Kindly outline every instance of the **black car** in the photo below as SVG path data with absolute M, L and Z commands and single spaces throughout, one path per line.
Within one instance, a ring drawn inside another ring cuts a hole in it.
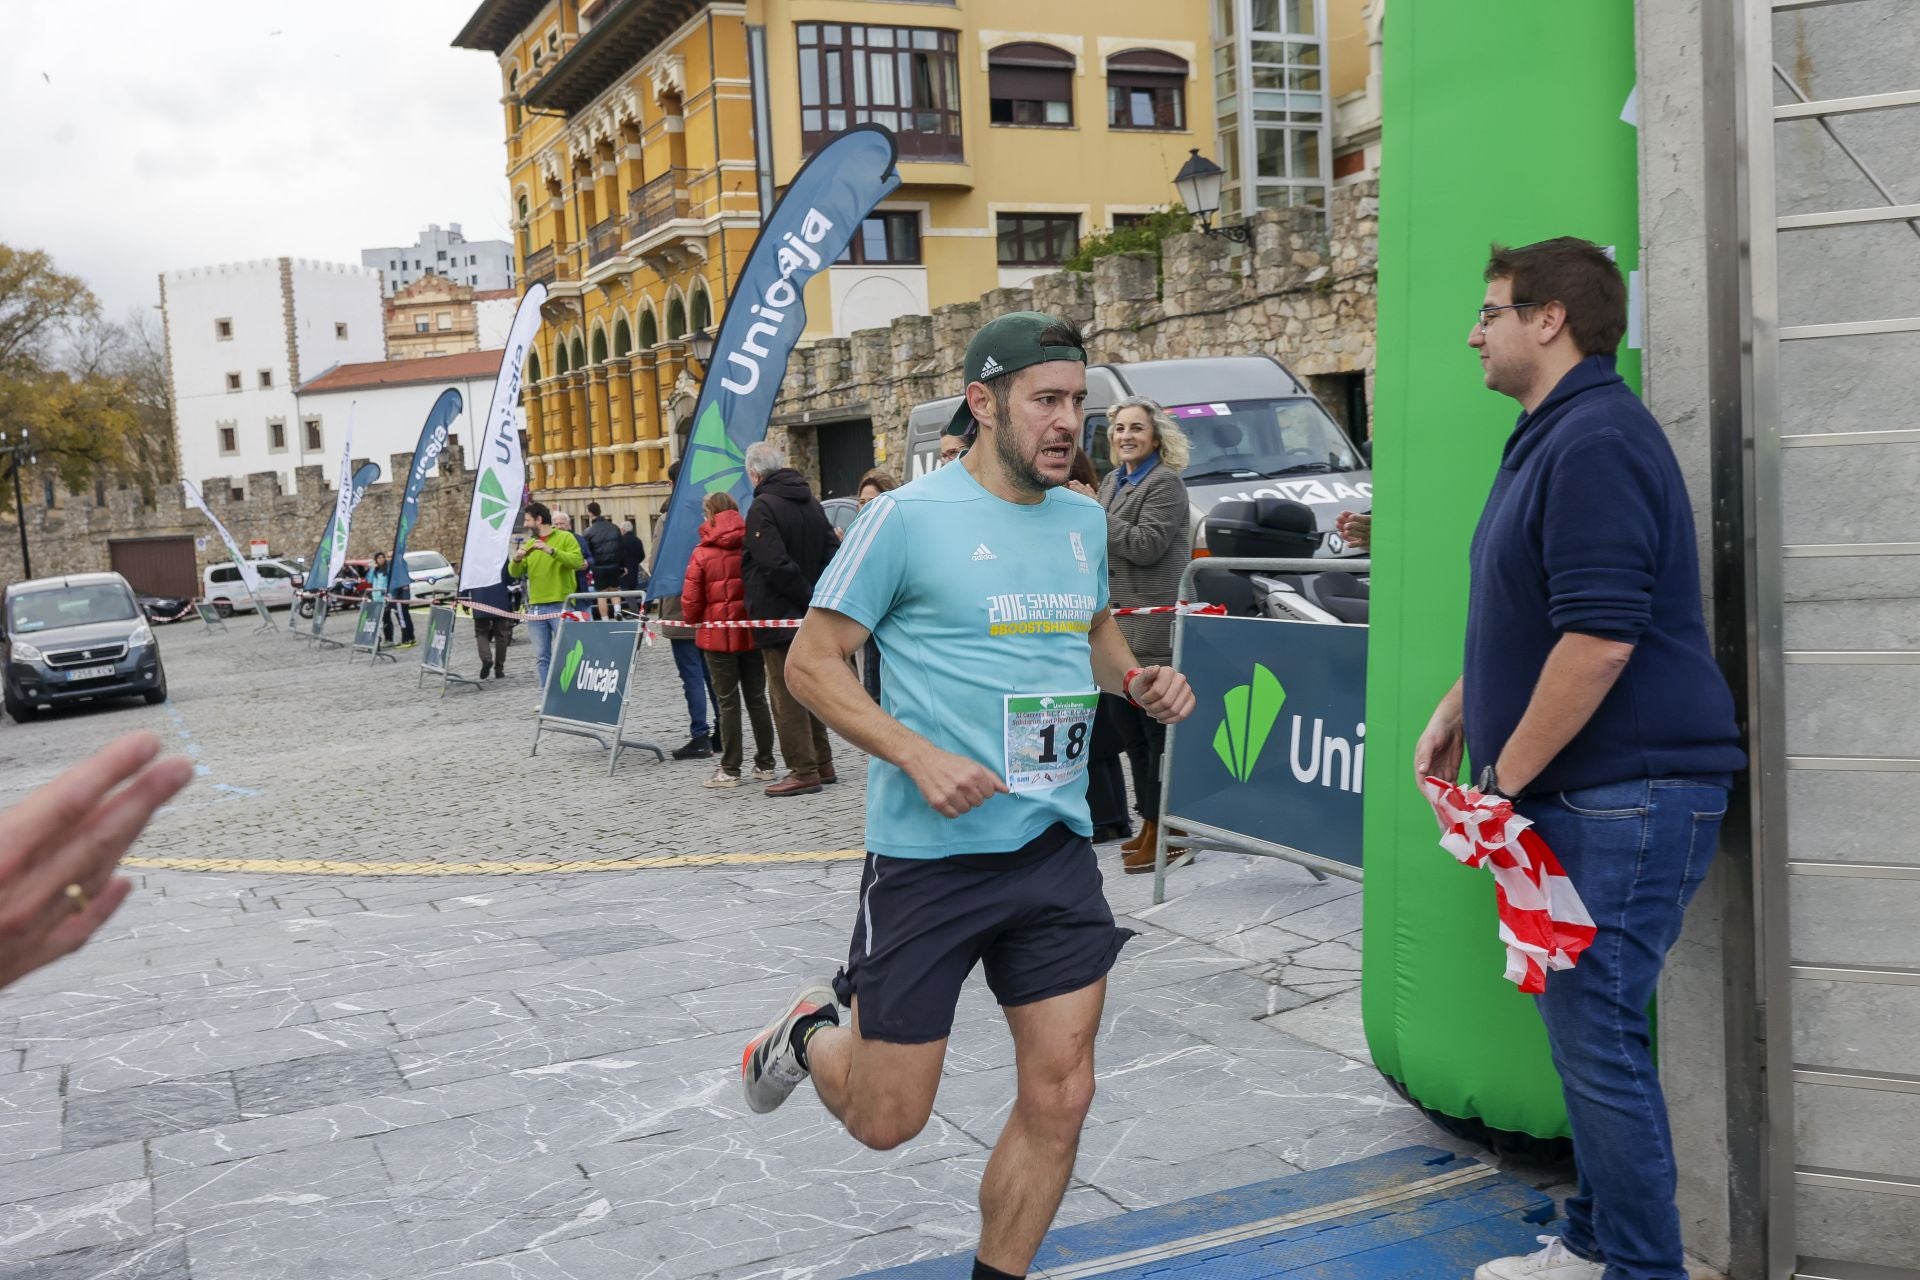
M 118 573 L 94 573 L 9 584 L 0 600 L 0 680 L 6 712 L 23 724 L 44 710 L 103 699 L 139 696 L 151 705 L 164 702 L 169 694 L 154 632 L 128 583 Z

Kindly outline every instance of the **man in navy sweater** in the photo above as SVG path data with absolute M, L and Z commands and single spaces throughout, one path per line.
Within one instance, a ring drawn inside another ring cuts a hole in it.
M 1685 1280 L 1671 1137 L 1645 1013 L 1686 908 L 1711 861 L 1732 775 L 1746 765 L 1729 689 L 1712 658 L 1702 613 L 1694 525 L 1679 465 L 1659 425 L 1615 371 L 1614 355 L 1627 326 L 1626 291 L 1615 263 L 1590 242 L 1565 237 L 1515 249 L 1493 248 L 1483 305 L 1468 340 L 1481 359 L 1486 385 L 1522 405 L 1474 537 L 1463 676 L 1442 699 L 1416 749 L 1415 774 L 1458 778 L 1464 751 L 1472 757 L 1481 793 L 1511 798 L 1557 854 L 1597 926 L 1597 937 L 1573 969 L 1552 974 L 1538 1003 L 1565 1092 L 1579 1176 L 1562 1237 L 1542 1237 L 1541 1251 L 1482 1264 L 1475 1280 Z

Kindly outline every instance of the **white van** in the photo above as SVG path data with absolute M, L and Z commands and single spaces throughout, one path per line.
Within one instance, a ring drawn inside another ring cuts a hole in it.
M 1107 430 L 1110 406 L 1131 395 L 1142 395 L 1165 406 L 1192 439 L 1192 459 L 1183 474 L 1192 505 L 1192 537 L 1195 550 L 1203 549 L 1206 511 L 1222 499 L 1290 498 L 1310 506 L 1321 531 L 1330 531 L 1341 510 L 1371 511 L 1372 484 L 1368 451 L 1354 444 L 1307 387 L 1271 356 L 1253 355 L 1089 365 L 1082 443 L 1102 478 L 1111 468 Z M 963 398 L 953 396 L 915 406 L 908 414 L 907 480 L 916 479 L 937 468 L 940 437 Z M 1346 549 L 1331 537 L 1323 554 L 1339 554 Z
M 208 565 L 203 575 L 203 598 L 217 607 L 223 616 L 235 612 L 251 612 L 254 608 L 253 600 L 247 589 L 238 566 L 231 561 Z M 259 598 L 269 608 L 291 607 L 295 599 L 295 590 L 305 579 L 305 571 L 277 558 L 249 561 L 259 576 Z

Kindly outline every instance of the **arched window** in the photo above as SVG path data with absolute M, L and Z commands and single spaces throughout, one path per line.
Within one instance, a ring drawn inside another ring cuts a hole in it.
M 576 334 L 571 341 L 570 354 L 572 367 L 576 370 L 584 368 L 586 364 L 585 353 L 581 338 Z
M 613 337 L 613 354 L 616 358 L 627 356 L 632 348 L 630 329 L 626 318 L 623 316 L 616 319 Z
M 541 363 L 537 352 L 532 352 L 529 356 L 526 374 L 526 383 L 535 384 L 541 381 L 542 375 Z
M 1107 62 L 1110 129 L 1185 130 L 1185 91 L 1190 65 L 1177 55 L 1157 50 L 1137 49 L 1114 54 Z
M 1018 42 L 998 46 L 989 52 L 990 122 L 1005 125 L 1071 125 L 1073 121 L 1072 97 L 1075 61 L 1072 55 L 1054 46 L 1033 42 Z
M 686 311 L 681 299 L 675 297 L 669 301 L 666 322 L 666 337 L 670 340 L 679 339 L 687 334 Z
M 691 329 L 697 333 L 706 330 L 713 324 L 709 296 L 704 285 L 696 285 L 692 298 L 691 317 Z
M 522 193 L 517 199 L 518 221 L 518 236 L 520 252 L 523 259 L 530 255 L 530 209 L 528 197 Z
M 563 375 L 569 372 L 568 354 L 566 341 L 563 339 L 556 344 L 555 359 L 555 369 L 556 375 Z
M 649 308 L 641 313 L 639 324 L 639 346 L 643 349 L 653 348 L 659 343 L 658 325 L 654 312 Z
M 603 329 L 596 327 L 591 337 L 591 349 L 592 363 L 597 364 L 604 363 L 608 357 L 607 339 Z
M 516 131 L 522 126 L 522 108 L 517 89 L 518 79 L 518 69 L 516 68 L 510 72 L 508 84 L 508 92 L 511 126 Z

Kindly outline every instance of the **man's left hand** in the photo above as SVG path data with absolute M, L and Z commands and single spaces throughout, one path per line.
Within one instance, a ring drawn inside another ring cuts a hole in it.
M 1138 705 L 1161 724 L 1172 724 L 1185 719 L 1194 709 L 1197 701 L 1186 677 L 1171 667 L 1155 665 L 1144 668 L 1126 691 Z

